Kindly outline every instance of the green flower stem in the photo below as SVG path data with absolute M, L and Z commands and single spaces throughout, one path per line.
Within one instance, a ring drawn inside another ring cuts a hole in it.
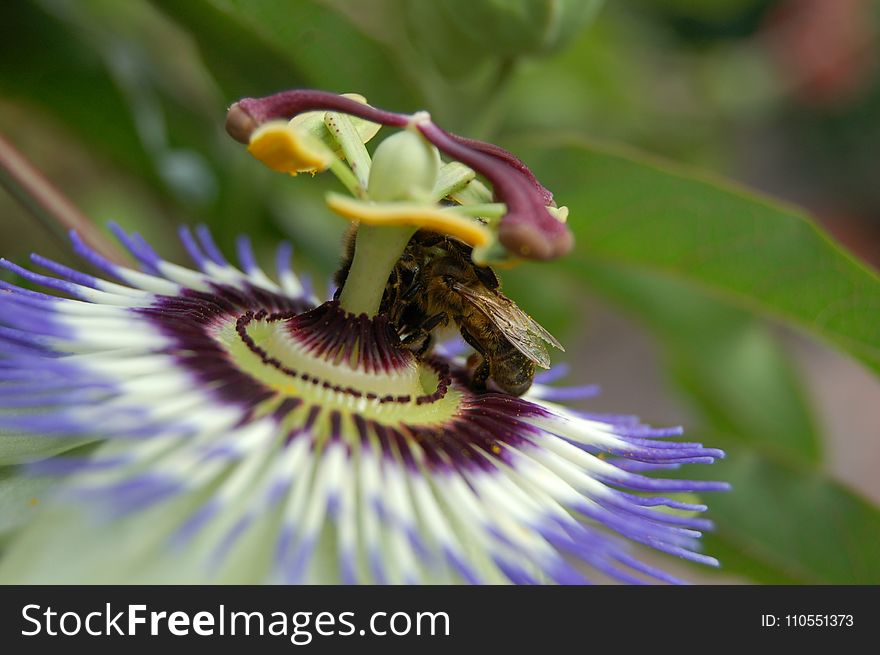
M 360 225 L 356 237 L 354 258 L 340 296 L 340 306 L 347 311 L 356 314 L 366 313 L 370 317 L 378 313 L 384 291 L 392 271 L 409 241 L 418 228 L 410 226 L 395 227 Z
M 329 169 L 354 197 L 360 198 L 364 198 L 366 194 L 364 188 L 362 187 L 353 173 L 346 163 L 337 157 L 334 157 Z
M 350 117 L 344 114 L 329 112 L 324 116 L 324 124 L 339 145 L 344 157 L 357 180 L 361 189 L 366 189 L 368 184 L 371 161 L 370 156 L 361 138 Z
M 431 195 L 436 202 L 463 189 L 476 177 L 476 173 L 468 167 L 458 162 L 451 162 L 444 165 L 440 168 L 437 181 Z

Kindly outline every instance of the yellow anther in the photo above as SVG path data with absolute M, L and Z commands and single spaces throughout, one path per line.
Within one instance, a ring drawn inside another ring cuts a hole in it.
M 412 226 L 452 236 L 474 247 L 487 246 L 492 240 L 492 234 L 486 226 L 469 217 L 461 215 L 451 209 L 412 202 L 395 202 L 377 203 L 361 201 L 337 193 L 328 193 L 326 199 L 327 203 L 331 210 L 347 219 L 369 225 L 384 226 Z
M 318 139 L 310 134 L 290 125 L 285 121 L 270 121 L 256 129 L 251 136 L 248 149 L 251 154 L 271 169 L 295 175 L 302 172 L 316 173 L 325 170 L 333 163 L 334 156 L 331 150 Z

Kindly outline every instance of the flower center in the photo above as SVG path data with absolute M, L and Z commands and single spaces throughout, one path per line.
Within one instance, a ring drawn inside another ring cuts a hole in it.
M 339 308 L 337 302 L 329 302 L 305 313 L 279 312 L 246 312 L 236 320 L 234 326 L 235 336 L 231 335 L 232 322 L 221 329 L 221 339 L 236 352 L 236 357 L 243 357 L 246 348 L 258 369 L 249 371 L 273 388 L 282 390 L 298 383 L 300 387 L 315 386 L 358 397 L 383 398 L 417 397 L 424 394 L 423 382 L 417 362 L 410 352 L 400 347 L 398 337 L 383 315 L 370 320 L 365 315 L 355 316 Z M 426 380 L 432 393 L 436 389 L 437 381 Z M 246 368 L 250 369 L 245 360 L 238 360 Z
M 314 308 L 304 297 L 294 298 L 247 282 L 240 288 L 213 282 L 207 291 L 184 290 L 177 296 L 157 296 L 150 306 L 136 310 L 169 341 L 162 351 L 192 377 L 194 388 L 239 411 L 217 413 L 217 425 L 276 425 L 286 447 L 303 438 L 313 445 L 342 444 L 344 448 L 368 448 L 392 458 L 432 468 L 494 468 L 489 456 L 506 459 L 504 445 L 518 445 L 533 428 L 526 421 L 547 414 L 542 408 L 526 400 L 495 392 L 474 393 L 462 365 L 439 356 L 417 357 L 403 346 L 384 313 L 372 317 L 351 314 L 333 300 Z
M 455 386 L 448 365 L 430 358 L 419 360 L 401 344 L 398 335 L 385 316 L 355 315 L 342 309 L 335 300 L 306 311 L 273 303 L 233 308 L 218 317 L 190 312 L 180 313 L 168 306 L 158 315 L 163 331 L 174 334 L 189 354 L 182 359 L 199 377 L 211 382 L 216 391 L 247 405 L 252 416 L 293 409 L 319 406 L 325 409 L 357 413 L 368 419 L 384 422 L 427 425 L 445 421 L 456 414 L 464 390 Z M 218 347 L 223 352 L 206 359 L 204 354 Z

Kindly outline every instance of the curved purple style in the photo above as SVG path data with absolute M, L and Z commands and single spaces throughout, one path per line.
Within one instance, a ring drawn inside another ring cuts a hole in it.
M 324 110 L 345 113 L 387 126 L 403 128 L 416 120 L 416 126 L 426 139 L 448 156 L 467 165 L 484 176 L 492 185 L 497 199 L 507 205 L 507 213 L 501 218 L 498 234 L 500 242 L 512 253 L 520 257 L 539 260 L 551 260 L 567 254 L 573 247 L 573 236 L 567 226 L 548 212 L 547 206 L 555 206 L 552 193 L 543 186 L 524 163 L 511 153 L 496 145 L 463 137 L 447 132 L 428 119 L 417 119 L 412 116 L 382 110 L 332 93 L 316 90 L 301 89 L 285 91 L 261 98 L 245 98 L 233 104 L 227 113 L 226 130 L 237 141 L 247 143 L 253 131 L 268 120 L 288 119 L 307 111 Z

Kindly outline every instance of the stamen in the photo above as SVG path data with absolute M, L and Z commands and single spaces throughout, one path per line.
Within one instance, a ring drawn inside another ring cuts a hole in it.
M 433 123 L 426 111 L 408 115 L 381 110 L 335 94 L 312 90 L 293 90 L 262 98 L 246 98 L 231 106 L 227 118 L 227 130 L 233 138 L 248 144 L 266 122 L 281 118 L 290 119 L 304 112 L 322 109 L 350 114 L 376 123 L 400 128 L 409 127 L 416 129 L 442 152 L 482 174 L 492 183 L 497 200 L 504 203 L 508 210 L 498 224 L 498 240 L 514 256 L 543 260 L 553 259 L 568 253 L 573 246 L 573 236 L 565 224 L 566 211 L 549 212 L 548 206 L 555 207 L 552 194 L 539 182 L 525 164 L 511 153 L 495 145 L 458 136 L 447 132 Z

